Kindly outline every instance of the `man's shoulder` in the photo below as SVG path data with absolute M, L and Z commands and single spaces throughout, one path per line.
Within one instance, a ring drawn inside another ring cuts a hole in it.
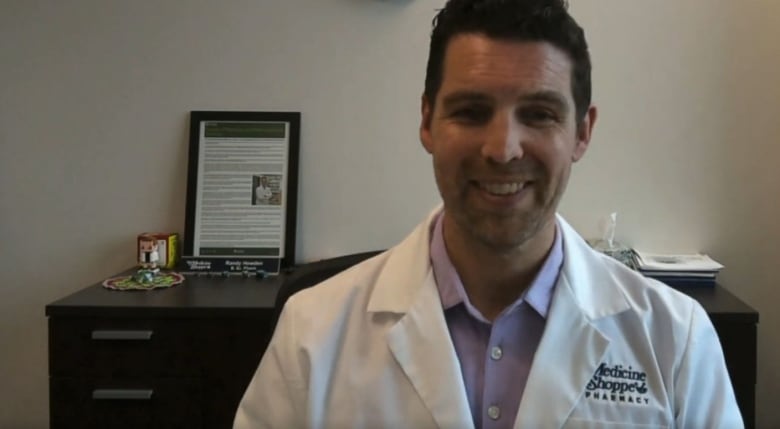
M 436 213 L 435 211 L 420 224 L 400 243 L 383 252 L 363 261 L 312 287 L 304 290 L 291 297 L 287 306 L 296 313 L 311 311 L 316 311 L 318 319 L 338 318 L 342 320 L 347 315 L 361 310 L 364 316 L 369 310 L 369 301 L 374 311 L 403 312 L 416 292 L 425 282 L 430 270 L 429 250 L 430 236 L 430 224 Z
M 382 269 L 388 257 L 389 250 L 363 261 L 311 287 L 304 289 L 290 297 L 285 305 L 285 311 L 291 312 L 296 318 L 315 319 L 321 321 L 336 318 L 346 313 L 359 310 L 365 310 L 377 277 L 381 274 Z
M 602 314 L 604 309 L 601 303 L 611 303 L 614 309 L 627 308 L 642 316 L 653 315 L 667 316 L 686 319 L 699 304 L 688 296 L 656 280 L 648 278 L 613 258 L 591 248 L 563 218 L 559 216 L 558 221 L 564 233 L 564 270 L 573 286 L 579 290 L 575 292 L 593 317 Z
M 697 301 L 685 294 L 657 280 L 646 277 L 640 273 L 605 255 L 601 255 L 605 265 L 610 272 L 618 289 L 622 292 L 632 309 L 639 313 L 646 314 L 656 314 L 663 313 L 663 316 L 676 318 L 687 321 L 691 314 L 699 305 Z

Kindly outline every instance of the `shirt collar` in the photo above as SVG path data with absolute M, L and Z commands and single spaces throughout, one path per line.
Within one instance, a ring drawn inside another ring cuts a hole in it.
M 463 303 L 468 311 L 474 316 L 485 321 L 484 317 L 470 302 L 464 288 L 461 280 L 447 252 L 443 236 L 443 210 L 434 220 L 430 248 L 431 262 L 436 282 L 443 308 L 447 310 L 459 304 Z M 502 314 L 512 311 L 524 301 L 543 317 L 546 318 L 550 305 L 554 288 L 561 270 L 563 262 L 563 246 L 560 228 L 556 221 L 556 230 L 553 246 L 541 268 L 528 289 L 511 305 Z

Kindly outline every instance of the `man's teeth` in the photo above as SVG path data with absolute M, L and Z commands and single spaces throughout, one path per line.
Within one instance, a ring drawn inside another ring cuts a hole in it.
M 524 188 L 527 182 L 516 182 L 514 183 L 503 183 L 497 184 L 483 183 L 479 184 L 482 189 L 492 194 L 499 195 L 508 195 L 513 194 L 518 192 Z

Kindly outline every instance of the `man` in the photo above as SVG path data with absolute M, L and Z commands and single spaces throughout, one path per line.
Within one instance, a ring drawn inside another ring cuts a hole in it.
M 272 341 L 242 401 L 235 422 L 235 428 L 431 428 L 547 428 L 622 427 L 735 428 L 743 426 L 716 334 L 704 310 L 690 298 L 641 276 L 591 249 L 556 212 L 573 163 L 581 159 L 588 146 L 598 111 L 590 103 L 590 61 L 583 32 L 567 12 L 563 0 L 450 0 L 435 20 L 422 105 L 421 142 L 433 159 L 436 179 L 444 204 L 399 245 L 289 300 Z
M 255 205 L 263 204 L 267 204 L 270 200 L 272 196 L 272 191 L 269 184 L 266 176 L 260 176 L 257 186 L 255 190 Z

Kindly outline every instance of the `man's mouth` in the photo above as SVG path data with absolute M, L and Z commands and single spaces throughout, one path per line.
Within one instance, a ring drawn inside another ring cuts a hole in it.
M 477 186 L 481 189 L 492 195 L 503 196 L 516 194 L 532 183 L 528 181 L 521 181 L 519 182 L 477 182 Z

